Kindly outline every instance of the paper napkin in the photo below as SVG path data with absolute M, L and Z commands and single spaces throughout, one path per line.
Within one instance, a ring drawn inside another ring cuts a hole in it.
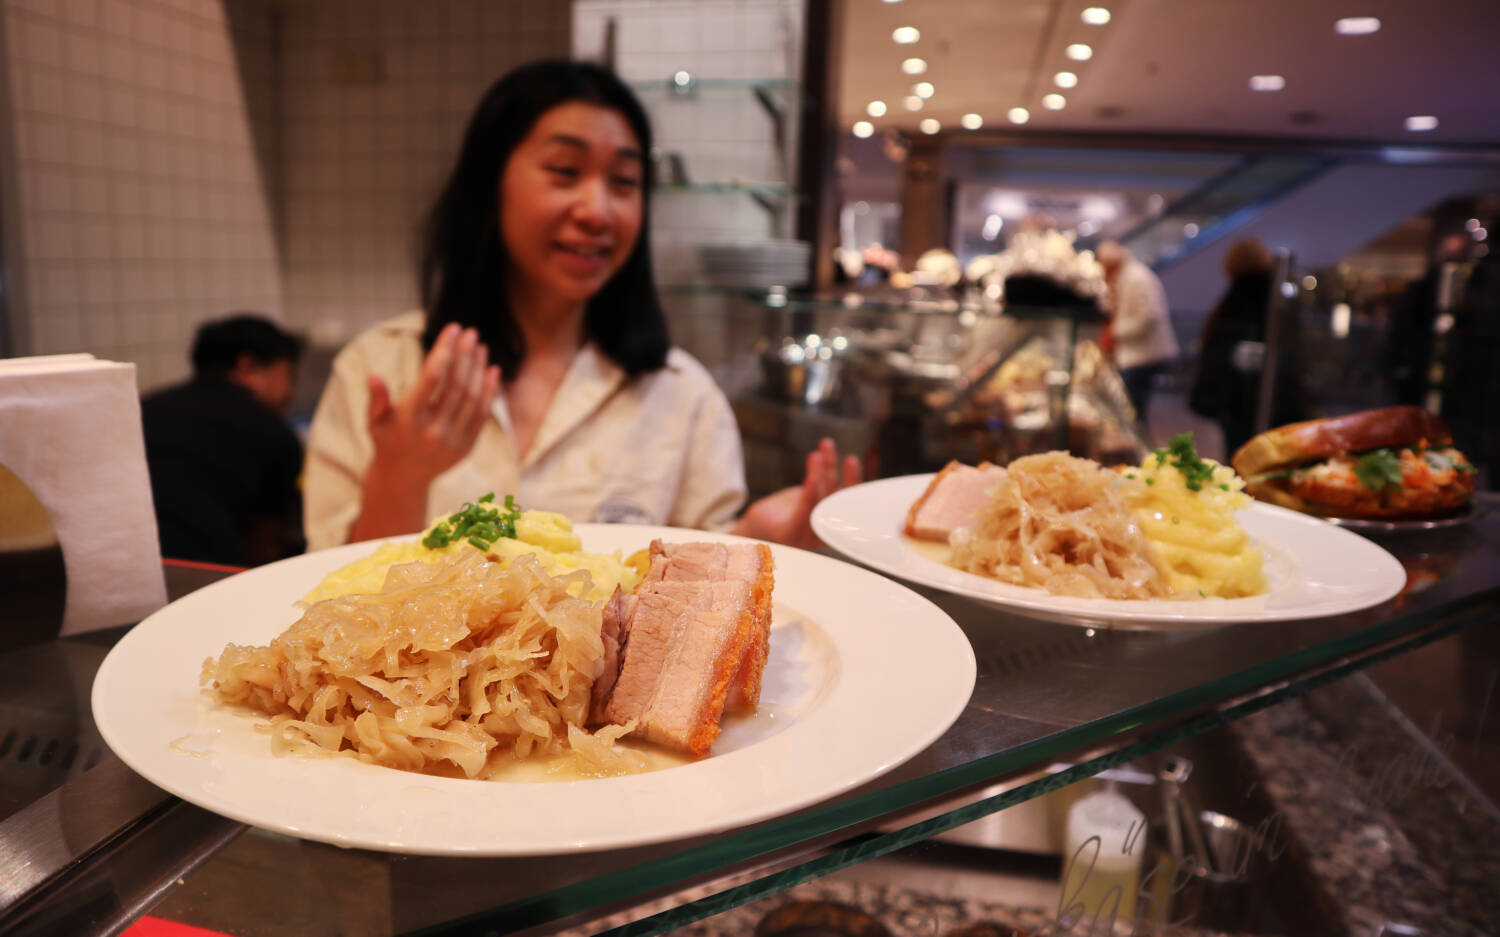
M 49 514 L 63 553 L 68 586 L 62 631 L 63 635 L 134 622 L 165 604 L 166 593 L 145 452 L 134 365 L 98 360 L 87 354 L 0 360 L 0 462 L 28 486 Z

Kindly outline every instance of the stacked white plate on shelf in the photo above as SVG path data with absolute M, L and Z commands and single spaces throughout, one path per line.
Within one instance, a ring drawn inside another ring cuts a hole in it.
M 753 287 L 795 287 L 804 285 L 807 280 L 811 247 L 808 242 L 795 240 L 765 240 L 749 242 L 700 245 L 699 251 L 704 277 L 714 285 Z

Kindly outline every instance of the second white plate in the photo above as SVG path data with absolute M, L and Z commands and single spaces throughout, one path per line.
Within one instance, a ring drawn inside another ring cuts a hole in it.
M 1116 600 L 1067 597 L 992 580 L 948 566 L 902 533 L 906 514 L 912 502 L 924 491 L 933 476 L 928 474 L 876 480 L 842 490 L 820 502 L 812 516 L 813 529 L 826 543 L 855 560 L 902 579 L 986 602 L 1030 616 L 1084 625 L 1100 624 L 1155 629 L 1195 629 L 1240 622 L 1288 620 L 1343 614 L 1379 604 L 1398 594 L 1405 583 L 1405 570 L 1391 554 L 1371 541 L 1318 519 L 1258 502 L 1238 513 L 1237 519 L 1263 552 L 1270 589 L 1266 594 L 1249 598 L 1188 600 Z

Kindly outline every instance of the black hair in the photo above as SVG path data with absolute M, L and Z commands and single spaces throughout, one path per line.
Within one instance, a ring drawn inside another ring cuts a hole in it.
M 199 376 L 223 376 L 232 370 L 243 355 L 248 355 L 259 364 L 268 365 L 281 360 L 288 360 L 295 364 L 300 357 L 303 344 L 298 337 L 282 329 L 266 317 L 252 313 L 236 313 L 222 319 L 205 322 L 197 330 L 191 351 L 191 358 L 195 374 Z
M 453 322 L 475 329 L 504 374 L 514 374 L 526 352 L 524 338 L 510 306 L 505 285 L 505 251 L 497 214 L 501 179 L 512 153 L 544 113 L 567 102 L 582 101 L 614 110 L 625 119 L 639 142 L 643 156 L 641 227 L 634 248 L 619 271 L 586 303 L 584 333 L 632 377 L 664 366 L 670 343 L 666 321 L 658 300 L 650 262 L 649 213 L 651 132 L 648 118 L 636 97 L 614 73 L 595 64 L 567 61 L 542 61 L 519 67 L 498 80 L 481 99 L 465 133 L 457 163 L 427 219 L 420 270 L 420 286 L 426 317 L 422 345 L 429 350 L 446 324 Z

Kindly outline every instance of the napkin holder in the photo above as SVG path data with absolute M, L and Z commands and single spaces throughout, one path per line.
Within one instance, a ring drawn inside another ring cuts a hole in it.
M 14 480 L 9 489 L 17 494 L 0 505 L 0 551 L 14 557 L 60 549 L 65 580 L 60 622 L 51 622 L 52 634 L 72 634 L 135 622 L 166 603 L 166 591 L 146 459 L 134 365 L 98 360 L 87 354 L 0 360 L 0 464 Z M 58 589 L 55 576 L 8 583 L 6 591 Z M 43 596 L 28 607 L 56 609 L 57 603 Z M 5 635 L 0 642 L 9 643 L 20 635 Z

